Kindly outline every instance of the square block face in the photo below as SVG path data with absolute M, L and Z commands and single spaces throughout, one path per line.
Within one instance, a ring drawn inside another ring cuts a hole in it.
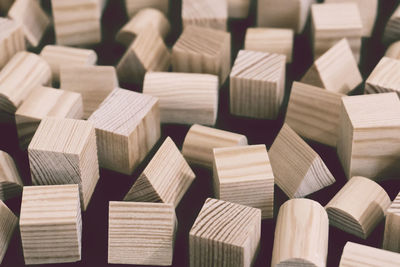
M 209 0 L 204 0 L 200 1 L 196 0 L 182 0 L 182 14 L 183 26 L 185 27 L 189 25 L 196 25 L 202 27 L 207 27 L 227 31 L 228 6 L 228 0 L 221 0 L 217 1 Z
M 383 57 L 373 71 L 368 78 L 366 82 L 365 89 L 365 93 L 376 93 L 395 92 L 400 95 L 400 61 L 398 60 L 386 57 Z

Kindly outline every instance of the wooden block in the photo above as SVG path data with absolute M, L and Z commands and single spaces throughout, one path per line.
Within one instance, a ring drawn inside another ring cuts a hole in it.
M 386 211 L 386 217 L 384 234 L 383 245 L 383 249 L 395 252 L 400 253 L 400 192 Z
M 71 92 L 47 87 L 40 86 L 33 90 L 33 91 L 20 107 L 16 111 L 15 117 L 20 147 L 23 149 L 27 148 L 42 119 L 48 116 L 53 117 L 78 119 L 82 119 L 83 115 L 83 109 L 82 96 L 78 93 Z
M 223 200 L 248 206 L 260 209 L 262 212 L 262 219 L 273 218 L 274 194 L 274 177 L 265 145 L 254 145 L 250 146 L 240 146 L 221 148 L 213 148 L 214 159 L 213 164 L 213 173 L 214 193 L 217 198 Z
M 363 176 L 374 180 L 378 180 L 397 177 L 400 170 L 400 166 L 396 163 L 400 160 L 400 143 L 398 142 L 400 134 L 400 102 L 396 93 L 386 93 L 384 94 L 379 94 L 343 97 L 342 102 L 340 128 L 338 142 L 337 146 L 339 158 L 342 164 L 345 173 L 348 178 L 355 176 Z
M 4 201 L 14 197 L 21 194 L 23 186 L 24 186 L 13 158 L 6 152 L 0 150 L 0 200 Z
M 260 119 L 276 119 L 279 113 L 284 96 L 285 88 L 285 76 L 286 68 L 284 55 L 274 54 L 254 51 L 240 50 L 236 59 L 230 75 L 230 113 L 234 115 Z
M 294 81 L 291 91 L 285 121 L 296 133 L 303 137 L 329 146 L 336 147 L 339 130 L 341 103 L 342 95 L 337 93 L 328 91 L 321 88 Z
M 251 0 L 227 0 L 228 4 L 228 17 L 230 18 L 239 19 L 243 19 L 247 18 L 249 14 L 250 4 Z
M 365 94 L 383 93 L 392 92 L 396 92 L 400 97 L 400 61 L 396 59 L 385 57 L 383 57 L 379 62 L 370 75 L 366 81 L 365 86 Z
M 391 43 L 400 39 L 400 32 L 399 28 L 400 22 L 400 6 L 398 6 L 389 19 L 385 27 L 383 35 L 383 42 L 387 44 Z
M 194 124 L 189 130 L 184 140 L 182 151 L 182 153 L 186 160 L 191 164 L 195 164 L 211 169 L 213 168 L 213 158 L 214 160 L 213 151 L 214 148 L 228 147 L 239 146 L 243 146 L 248 144 L 246 136 L 222 130 Z
M 206 74 L 176 73 L 164 72 L 148 72 L 144 78 L 143 93 L 155 97 L 159 99 L 161 123 L 196 124 L 215 125 L 218 111 L 218 104 L 219 88 L 218 77 L 214 75 Z
M 392 43 L 387 49 L 384 56 L 387 57 L 395 59 L 400 60 L 400 41 L 399 41 Z
M 220 200 L 208 198 L 202 208 L 189 233 L 189 243 L 190 267 L 200 267 L 209 266 L 218 267 L 227 266 L 250 267 L 254 261 L 260 244 L 261 226 L 261 210 Z
M 211 0 L 204 0 L 200 1 L 196 0 L 182 0 L 182 23 L 184 28 L 189 25 L 193 25 L 201 27 L 211 28 L 224 31 L 227 31 L 228 5 L 228 0 L 221 0 L 217 1 Z
M 125 4 L 128 17 L 131 18 L 139 11 L 142 9 L 147 8 L 152 8 L 157 9 L 161 11 L 166 15 L 168 15 L 169 9 L 169 0 L 125 0 Z
M 147 265 L 168 266 L 172 265 L 174 243 L 177 226 L 177 221 L 173 204 L 157 203 L 123 202 L 110 201 L 109 206 L 108 257 L 108 264 L 128 264 Z
M 355 176 L 349 180 L 325 207 L 329 217 L 329 220 L 331 225 L 360 238 L 366 239 L 374 229 L 379 222 L 384 218 L 384 213 L 390 205 L 391 201 L 385 190 L 375 182 L 367 178 L 359 176 Z
M 362 83 L 362 77 L 357 65 L 357 63 L 352 55 L 348 40 L 343 39 L 338 42 L 321 56 L 316 60 L 301 80 L 301 82 L 324 88 L 329 91 L 344 94 L 346 94 Z
M 115 89 L 104 101 L 96 111 L 87 119 L 95 125 L 97 138 L 99 161 L 101 167 L 126 174 L 131 174 L 153 147 L 160 137 L 160 117 L 159 113 L 158 100 L 153 97 L 122 89 Z
M 275 182 L 289 198 L 301 198 L 330 185 L 335 182 L 335 179 L 319 155 L 286 124 L 284 124 L 269 151 L 269 156 L 274 175 L 275 175 Z
M 172 204 L 177 207 L 180 201 L 194 180 L 195 179 L 195 175 L 170 137 L 168 136 L 155 155 L 124 198 L 125 201 L 152 202 L 160 202 Z
M 26 48 L 23 29 L 21 25 L 14 21 L 9 19 L 0 17 L 0 69 L 2 69 L 7 63 L 17 52 L 25 50 Z
M 275 232 L 274 243 L 271 266 L 326 266 L 328 250 L 329 222 L 327 214 L 325 210 L 318 202 L 307 199 L 296 199 L 287 201 L 280 207 Z
M 200 27 L 191 25 L 186 27 L 176 43 L 173 47 L 172 52 L 172 67 L 174 72 L 205 73 L 217 75 L 219 77 L 220 85 L 224 83 L 230 72 L 231 56 L 230 52 L 231 48 L 230 33 L 213 29 Z
M 95 130 L 92 123 L 80 120 L 50 117 L 45 117 L 41 122 L 28 148 L 29 161 L 31 170 L 32 182 L 35 185 L 48 185 L 75 184 L 79 185 L 82 206 L 82 210 L 86 210 L 96 185 L 99 178 L 99 170 L 97 154 Z
M 272 53 L 282 54 L 286 56 L 286 63 L 291 63 L 292 59 L 293 45 L 294 33 L 292 29 L 261 28 L 248 28 L 246 32 L 245 39 L 244 49 L 263 52 Z
M 119 87 L 117 75 L 115 68 L 112 66 L 98 66 L 78 65 L 80 66 L 72 65 L 65 66 L 61 66 L 60 71 L 60 85 L 61 89 L 68 91 L 79 93 L 82 95 L 83 103 L 83 118 L 85 119 L 89 118 L 92 113 L 98 109 L 100 105 L 115 88 Z
M 50 264 L 76 262 L 81 260 L 81 246 L 82 224 L 78 185 L 75 184 L 71 185 L 35 186 L 28 186 L 24 187 L 21 206 L 20 220 L 19 222 L 24 256 L 26 265 L 37 264 Z
M 1 264 L 4 257 L 8 248 L 10 242 L 14 233 L 16 227 L 18 223 L 18 219 L 8 207 L 0 200 L 0 264 Z
M 14 2 L 14 0 L 0 0 L 0 14 L 5 16 L 8 12 L 8 11 Z

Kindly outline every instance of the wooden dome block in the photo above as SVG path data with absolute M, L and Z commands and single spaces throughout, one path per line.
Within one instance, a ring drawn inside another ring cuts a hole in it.
M 109 205 L 108 257 L 108 264 L 126 264 L 147 265 L 168 266 L 172 265 L 175 235 L 177 230 L 177 221 L 173 204 L 157 203 L 123 202 L 111 201 Z
M 386 216 L 384 236 L 383 245 L 383 249 L 388 250 L 395 252 L 400 253 L 400 192 L 386 211 Z
M 262 219 L 273 218 L 274 194 L 274 177 L 265 145 L 253 145 L 251 146 L 240 146 L 221 148 L 214 148 L 213 153 L 214 157 L 213 166 L 213 171 L 214 191 L 216 198 L 223 200 L 248 206 L 260 209 L 262 212 Z
M 99 178 L 99 168 L 97 155 L 95 130 L 92 123 L 80 120 L 50 117 L 45 117 L 41 122 L 28 148 L 29 161 L 31 170 L 32 181 L 34 185 L 49 185 L 72 184 L 79 184 L 80 193 L 82 205 L 82 209 L 86 210 L 96 185 Z
M 172 204 L 177 207 L 180 201 L 194 180 L 195 179 L 195 175 L 180 152 L 171 138 L 168 137 L 161 146 L 145 169 L 136 181 L 123 200 L 127 201 L 150 202 L 160 202 Z
M 338 155 L 343 167 L 345 173 L 348 178 L 355 176 L 363 176 L 375 180 L 398 177 L 400 169 L 398 162 L 400 159 L 399 151 L 400 151 L 400 118 L 400 102 L 398 96 L 394 93 L 385 93 L 383 94 L 378 94 L 343 97 L 342 102 L 339 137 L 337 147 Z
M 14 21 L 9 19 L 0 17 L 0 69 L 2 69 L 7 63 L 17 52 L 25 50 L 26 48 L 23 29 L 21 25 Z
M 234 115 L 262 119 L 276 119 L 279 113 L 284 96 L 285 88 L 285 76 L 286 68 L 284 55 L 274 54 L 254 51 L 240 50 L 236 59 L 230 75 L 230 113 Z
M 81 244 L 82 226 L 81 211 L 78 185 L 72 185 L 34 186 L 28 186 L 24 187 L 21 206 L 20 220 L 19 222 L 24 256 L 26 265 L 37 264 L 50 264 L 76 262 L 81 260 Z
M 231 37 L 230 33 L 218 30 L 190 25 L 190 26 L 185 27 L 182 34 L 173 47 L 172 52 L 172 67 L 174 72 L 203 73 L 218 75 L 220 84 L 223 84 L 228 76 L 230 71 L 231 57 Z
M 226 31 L 227 29 L 228 7 L 228 0 L 221 0 L 217 1 L 211 0 L 204 0 L 200 1 L 196 0 L 182 0 L 182 21 L 183 27 L 187 27 L 189 25 L 193 25 L 203 27 L 211 28 L 219 30 Z
M 182 151 L 182 153 L 186 160 L 191 164 L 195 164 L 211 169 L 213 168 L 213 158 L 214 160 L 213 149 L 216 148 L 227 147 L 240 146 L 244 146 L 248 144 L 246 136 L 222 130 L 199 125 L 195 123 L 189 130 L 184 140 Z
M 161 123 L 195 124 L 214 125 L 216 122 L 218 110 L 218 104 L 219 88 L 218 77 L 214 75 L 206 74 L 176 73 L 164 72 L 150 72 L 145 75 L 143 89 L 143 93 L 155 97 L 159 99 L 160 115 Z
M 383 57 L 379 62 L 370 75 L 366 81 L 365 86 L 365 93 L 368 94 L 380 93 L 395 92 L 400 96 L 400 61 L 396 59 L 385 57 Z
M 169 0 L 125 0 L 125 4 L 128 17 L 131 18 L 138 12 L 142 9 L 148 8 L 152 8 L 157 9 L 161 11 L 166 15 L 168 15 L 169 9 Z
M 348 42 L 346 39 L 342 39 L 333 46 L 321 56 L 317 59 L 301 80 L 301 82 L 324 88 L 329 91 L 344 94 L 346 94 L 361 84 L 363 80 L 356 61 L 353 56 Z
M 0 264 L 1 264 L 4 257 L 8 248 L 10 242 L 14 233 L 16 227 L 18 223 L 18 219 L 8 207 L 0 200 Z
M 104 101 L 96 111 L 87 119 L 94 124 L 96 131 L 98 149 L 99 161 L 101 167 L 129 175 L 141 162 L 153 147 L 160 137 L 160 117 L 159 113 L 158 100 L 154 97 L 118 88 L 113 91 Z
M 367 178 L 359 176 L 355 176 L 349 180 L 325 207 L 329 217 L 330 224 L 346 232 L 361 238 L 366 239 L 374 229 L 379 222 L 384 218 L 384 213 L 390 205 L 391 201 L 385 190 L 375 182 Z
M 303 137 L 329 146 L 336 147 L 339 131 L 341 104 L 342 95 L 337 93 L 328 91 L 321 88 L 298 82 L 294 82 L 292 86 L 289 102 L 286 114 L 285 122 L 298 134 Z
M 387 49 L 384 56 L 387 57 L 395 59 L 400 60 L 400 41 L 399 41 L 392 43 Z
M 383 42 L 388 43 L 395 42 L 393 41 L 398 41 L 400 38 L 400 32 L 399 28 L 400 24 L 400 6 L 398 6 L 388 21 L 384 30 L 383 37 Z
M 228 4 L 228 16 L 229 18 L 240 19 L 244 19 L 248 17 L 249 13 L 251 0 L 227 0 Z
M 208 198 L 205 202 L 189 233 L 189 243 L 190 267 L 200 267 L 211 266 L 218 267 L 227 266 L 250 267 L 254 261 L 260 244 L 261 226 L 261 210 L 220 200 Z
M 15 163 L 13 159 L 9 154 L 5 152 L 0 150 L 0 200 L 4 201 L 8 199 L 12 198 L 18 195 L 22 192 L 23 184 Z
M 285 123 L 282 128 L 271 147 L 269 151 L 269 156 L 274 175 L 275 175 L 275 182 L 289 198 L 301 198 L 330 185 L 334 183 L 335 179 L 318 154 Z

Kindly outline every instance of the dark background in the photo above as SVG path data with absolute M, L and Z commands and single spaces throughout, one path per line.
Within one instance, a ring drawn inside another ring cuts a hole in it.
M 172 138 L 180 149 L 189 126 L 180 125 L 162 125 L 162 137 L 149 155 L 130 177 L 106 170 L 99 171 L 101 176 L 87 211 L 83 215 L 83 234 L 82 261 L 74 264 L 61 264 L 67 266 L 107 266 L 108 212 L 108 202 L 121 200 L 167 136 Z M 229 111 L 229 85 L 227 81 L 221 88 L 218 120 L 216 127 L 246 135 L 250 144 L 265 144 L 270 147 L 283 122 L 292 80 L 299 80 L 312 63 L 310 40 L 310 20 L 303 34 L 295 36 L 294 62 L 287 66 L 286 96 L 281 114 L 276 121 L 246 119 L 230 116 Z M 188 266 L 188 233 L 206 198 L 212 196 L 212 171 L 193 167 L 197 177 L 176 210 L 179 225 L 175 247 L 173 266 Z M 116 65 L 126 49 L 114 42 L 114 37 L 119 28 L 128 21 L 122 0 L 109 0 L 102 18 L 103 42 L 92 47 L 98 53 L 98 65 Z M 363 40 L 362 58 L 360 68 L 365 80 L 384 53 L 385 49 L 381 42 L 383 28 L 397 4 L 397 0 L 380 0 L 379 13 L 373 37 Z M 334 148 L 307 141 L 320 155 L 336 179 L 336 183 L 307 197 L 325 205 L 344 184 L 346 180 Z M 382 221 L 367 240 L 362 240 L 330 226 L 328 266 L 338 266 L 343 248 L 347 240 L 381 248 L 384 226 Z M 11 154 L 15 160 L 26 185 L 31 185 L 27 152 L 19 150 L 15 126 L 11 125 L 0 125 L 0 148 Z M 255 25 L 256 1 L 252 0 L 250 15 L 246 20 L 229 20 L 229 29 L 232 34 L 232 64 L 236 57 L 238 50 L 243 47 L 243 40 L 246 28 Z M 275 220 L 263 220 L 262 227 L 261 248 L 254 266 L 270 266 L 272 252 Z M 3 266 L 23 266 L 24 263 L 19 231 L 17 229 L 3 262 Z M 169 16 L 172 26 L 172 31 L 166 42 L 170 48 L 179 36 L 181 29 L 180 15 L 181 0 L 170 0 L 170 12 Z M 400 181 L 386 181 L 381 183 L 392 199 L 396 196 L 400 189 Z M 29 50 L 38 53 L 44 45 L 54 43 L 54 32 L 52 26 L 46 33 L 40 46 Z M 275 185 L 275 218 L 281 204 L 287 200 L 285 194 Z M 5 202 L 18 215 L 19 213 L 20 197 Z M 140 85 L 120 84 L 123 88 L 140 91 Z M 51 13 L 50 1 L 46 0 L 41 2 L 46 11 Z M 363 84 L 352 93 L 353 95 L 362 93 Z

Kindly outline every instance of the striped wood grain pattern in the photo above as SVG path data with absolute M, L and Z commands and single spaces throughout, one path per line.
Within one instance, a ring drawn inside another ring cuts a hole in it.
M 0 17 L 0 69 L 2 69 L 7 63 L 17 52 L 22 51 L 26 49 L 26 47 L 23 30 L 21 25 L 14 21 L 6 18 Z
M 386 211 L 386 218 L 384 235 L 383 244 L 383 249 L 388 250 L 395 252 L 400 253 L 400 192 Z
M 385 27 L 383 35 L 383 40 L 386 44 L 399 40 L 400 36 L 400 6 L 398 6 L 389 19 Z
M 169 11 L 169 0 L 125 0 L 125 4 L 128 17 L 132 18 L 134 15 L 142 9 L 147 8 L 152 8 L 157 9 L 161 11 L 166 15 L 168 15 Z
M 397 42 L 392 43 L 387 49 L 384 56 L 387 57 L 400 60 L 400 41 L 395 41 Z
M 211 28 L 219 30 L 227 31 L 228 5 L 228 0 L 221 0 L 217 1 L 211 0 L 205 0 L 201 1 L 195 0 L 182 0 L 182 21 L 183 27 L 187 27 L 189 25 L 194 25 L 202 27 Z
M 370 75 L 367 79 L 365 85 L 365 93 L 368 94 L 378 93 L 395 92 L 400 96 L 400 61 L 396 59 L 385 57 L 383 57 L 379 62 Z
M 250 8 L 251 0 L 227 0 L 228 4 L 228 17 L 231 18 L 240 19 L 244 19 L 248 17 Z
M 4 203 L 1 199 L 0 202 L 0 265 L 7 251 L 10 242 L 14 233 L 15 229 L 18 224 L 18 219 L 13 213 Z
M 9 154 L 5 152 L 0 150 L 0 200 L 4 201 L 14 197 L 21 194 L 23 186 L 24 186 L 19 173 L 16 165 L 13 159 Z

